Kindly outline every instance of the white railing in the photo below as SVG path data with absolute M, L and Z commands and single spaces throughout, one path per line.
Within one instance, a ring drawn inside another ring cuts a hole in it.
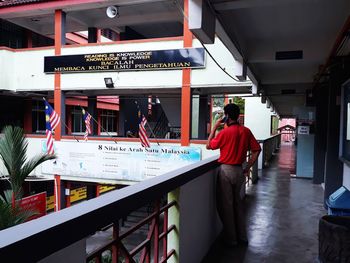
M 86 257 L 84 244 L 87 237 L 97 231 L 117 221 L 131 212 L 148 203 L 152 202 L 169 193 L 168 202 L 175 200 L 178 205 L 170 209 L 168 225 L 175 225 L 176 229 L 168 239 L 168 251 L 175 249 L 175 254 L 169 259 L 174 262 L 199 262 L 205 255 L 218 234 L 220 225 L 216 212 L 215 199 L 215 176 L 218 165 L 216 157 L 212 157 L 169 173 L 114 191 L 82 203 L 25 223 L 0 231 L 0 258 L 8 259 L 12 262 L 49 262 L 84 262 Z
M 281 134 L 278 134 L 276 135 L 264 140 L 259 140 L 262 150 L 261 154 L 259 155 L 258 162 L 258 169 L 262 169 L 270 165 L 269 164 L 274 152 L 278 149 L 279 149 L 281 141 Z

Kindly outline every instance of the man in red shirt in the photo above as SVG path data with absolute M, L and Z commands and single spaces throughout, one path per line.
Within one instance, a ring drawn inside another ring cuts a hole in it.
M 209 136 L 207 144 L 207 149 L 220 149 L 220 156 L 218 162 L 221 164 L 217 182 L 217 207 L 219 215 L 223 224 L 223 232 L 224 242 L 231 246 L 235 246 L 239 242 L 247 245 L 248 241 L 247 237 L 243 201 L 240 195 L 240 191 L 245 184 L 245 178 L 244 174 L 247 174 L 250 168 L 257 159 L 261 149 L 259 144 L 249 129 L 243 126 L 239 125 L 238 120 L 240 110 L 238 106 L 234 104 L 229 104 L 224 107 L 225 118 L 217 121 L 214 126 Z M 215 136 L 216 130 L 226 123 L 227 127 L 221 131 Z M 246 164 L 247 154 L 248 150 L 252 151 L 249 159 Z M 246 165 L 243 170 L 242 166 L 244 162 Z

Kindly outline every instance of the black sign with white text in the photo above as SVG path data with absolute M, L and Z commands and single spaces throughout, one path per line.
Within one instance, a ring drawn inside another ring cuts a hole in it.
M 185 48 L 183 49 L 162 50 L 148 51 L 137 51 L 127 52 L 105 53 L 73 55 L 53 56 L 44 57 L 44 73 L 50 73 L 60 72 L 62 73 L 85 72 L 107 71 L 144 70 L 174 69 L 191 68 L 205 68 L 205 52 L 203 48 Z

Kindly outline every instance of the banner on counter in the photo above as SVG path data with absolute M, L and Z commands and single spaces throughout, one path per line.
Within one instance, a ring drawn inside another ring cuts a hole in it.
M 36 214 L 28 219 L 28 221 L 31 220 L 38 218 L 42 216 L 46 215 L 46 192 L 42 192 L 42 193 L 35 194 L 27 197 L 22 198 L 19 202 L 20 207 L 25 210 L 31 210 L 35 212 Z
M 98 179 L 120 180 L 127 181 L 141 181 L 152 177 L 157 176 L 195 162 L 201 160 L 201 149 L 197 147 L 165 146 L 153 146 L 149 148 L 144 148 L 139 145 L 131 144 L 89 143 L 65 142 L 56 141 L 55 144 L 55 152 L 58 158 L 54 160 L 46 161 L 42 166 L 42 173 L 47 174 L 57 174 L 62 176 L 81 177 L 95 179 L 94 182 Z M 42 141 L 43 152 L 45 150 L 45 141 Z
M 137 51 L 109 53 L 85 54 L 73 55 L 51 56 L 44 57 L 44 73 L 51 73 L 60 72 L 63 73 L 86 72 L 115 71 L 138 70 L 180 69 L 187 68 L 205 68 L 205 52 L 204 48 L 182 48 L 183 49 Z

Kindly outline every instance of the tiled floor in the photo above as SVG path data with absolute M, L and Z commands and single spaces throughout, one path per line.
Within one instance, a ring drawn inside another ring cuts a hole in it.
M 317 262 L 318 250 L 318 219 L 327 212 L 323 209 L 323 190 L 321 186 L 312 184 L 311 180 L 291 178 L 290 174 L 295 170 L 295 150 L 293 144 L 283 144 L 279 152 L 271 163 L 270 167 L 262 171 L 259 182 L 248 189 L 246 198 L 249 242 L 249 247 L 225 248 L 220 242 L 216 242 L 212 247 L 203 261 L 204 263 L 235 262 L 249 262 L 304 263 Z

